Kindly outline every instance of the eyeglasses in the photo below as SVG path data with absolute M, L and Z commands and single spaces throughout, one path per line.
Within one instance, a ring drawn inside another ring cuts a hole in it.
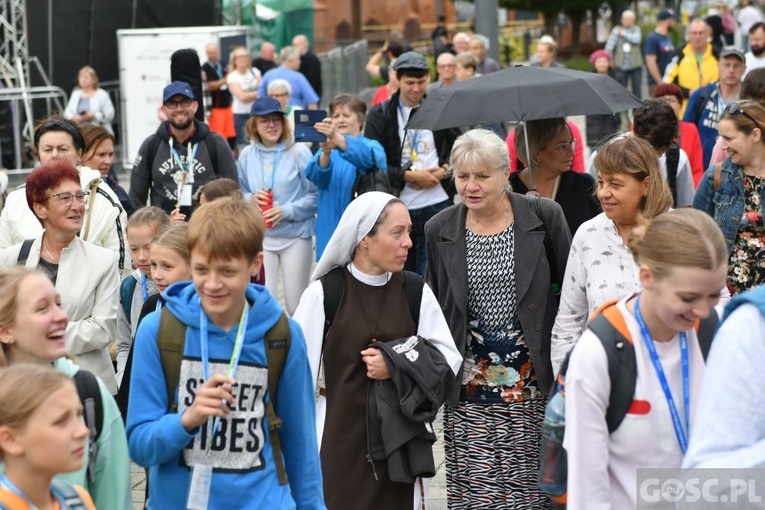
M 257 122 L 261 125 L 268 126 L 266 125 L 272 124 L 277 125 L 282 123 L 282 117 L 280 116 L 273 116 L 271 117 L 258 117 Z
M 674 96 L 665 96 L 658 99 L 668 104 L 678 104 L 679 100 Z
M 79 192 L 74 194 L 67 192 L 62 192 L 46 197 L 45 196 L 45 200 L 54 199 L 58 200 L 61 205 L 67 208 L 71 207 L 74 199 L 80 204 L 84 204 L 85 200 L 89 195 L 89 192 Z
M 285 92 L 281 92 L 283 93 L 273 93 L 269 94 L 269 97 L 276 98 L 285 97 L 289 96 L 289 93 Z
M 725 109 L 724 112 L 728 113 L 732 115 L 739 113 L 743 114 L 745 116 L 755 124 L 755 126 L 759 128 L 760 124 L 752 117 L 746 113 L 739 103 L 734 101 L 729 104 Z
M 171 110 L 181 107 L 186 108 L 190 107 L 193 101 L 189 98 L 185 98 L 180 100 L 174 101 L 168 101 L 164 103 L 165 107 Z
M 575 152 L 578 140 L 574 139 L 569 142 L 563 142 L 558 144 L 554 146 L 548 146 L 561 153 L 564 154 L 570 151 Z

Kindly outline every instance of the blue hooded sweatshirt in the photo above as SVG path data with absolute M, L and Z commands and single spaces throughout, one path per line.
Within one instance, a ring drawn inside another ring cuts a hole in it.
M 213 419 L 188 434 L 181 423 L 181 415 L 193 400 L 194 392 L 203 382 L 198 296 L 192 282 L 180 282 L 169 287 L 165 292 L 166 306 L 187 328 L 179 386 L 176 392 L 179 412 L 168 412 L 167 392 L 157 342 L 160 313 L 155 311 L 142 321 L 136 335 L 127 424 L 130 457 L 141 466 L 148 467 L 150 480 L 149 509 L 185 508 L 192 466 L 199 461 L 213 465 L 209 510 L 238 508 L 291 509 L 324 509 L 320 462 L 315 429 L 314 392 L 303 334 L 298 324 L 290 319 L 291 345 L 278 388 L 276 413 L 283 421 L 280 437 L 289 485 L 279 485 L 265 412 L 268 374 L 263 335 L 278 321 L 282 311 L 277 302 L 263 286 L 252 284 L 246 289 L 246 297 L 251 307 L 233 394 L 232 412 L 222 419 L 209 454 L 205 454 Z M 209 374 L 226 373 L 236 339 L 237 326 L 226 332 L 208 320 Z

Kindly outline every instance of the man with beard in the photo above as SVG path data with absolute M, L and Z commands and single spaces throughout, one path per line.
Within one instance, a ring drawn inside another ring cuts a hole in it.
M 157 131 L 146 139 L 141 146 L 132 170 L 129 196 L 136 209 L 145 206 L 150 195 L 151 203 L 170 213 L 174 210 L 180 210 L 181 215 L 190 215 L 193 201 L 198 199 L 199 191 L 206 182 L 223 177 L 237 180 L 237 171 L 231 151 L 225 138 L 211 131 L 207 125 L 196 120 L 194 116 L 199 106 L 188 82 L 176 81 L 164 88 L 162 111 L 168 120 L 161 124 Z
M 761 22 L 758 22 L 753 25 L 749 31 L 749 42 L 750 50 L 746 54 L 746 71 L 747 73 L 754 69 L 765 67 L 765 23 Z

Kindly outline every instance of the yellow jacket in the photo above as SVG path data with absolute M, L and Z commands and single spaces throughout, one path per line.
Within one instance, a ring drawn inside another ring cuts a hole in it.
M 685 99 L 678 117 L 682 118 L 687 104 L 687 100 L 691 93 L 700 87 L 716 81 L 719 79 L 718 60 L 712 52 L 712 45 L 708 43 L 705 52 L 698 63 L 692 47 L 688 43 L 684 48 L 681 55 L 675 55 L 667 66 L 662 80 L 666 83 L 675 83 L 682 89 Z

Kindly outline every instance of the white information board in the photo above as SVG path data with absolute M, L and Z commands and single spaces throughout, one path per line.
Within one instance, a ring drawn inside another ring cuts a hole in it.
M 159 112 L 162 102 L 162 90 L 171 80 L 170 64 L 172 54 L 177 50 L 189 48 L 196 50 L 200 57 L 201 65 L 206 61 L 205 50 L 207 43 L 217 41 L 221 38 L 249 34 L 249 28 L 242 26 L 213 26 L 208 27 L 157 28 L 151 29 L 122 29 L 117 31 L 121 98 L 122 138 L 122 163 L 127 168 L 131 168 L 141 145 L 146 138 L 155 132 L 161 122 Z

